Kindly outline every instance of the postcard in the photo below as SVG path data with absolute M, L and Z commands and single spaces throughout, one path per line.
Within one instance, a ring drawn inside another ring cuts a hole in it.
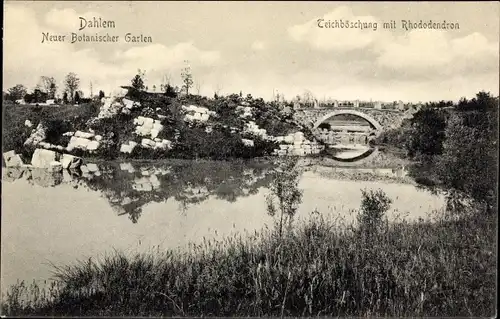
M 17 316 L 281 317 L 346 316 L 433 317 L 490 317 L 496 314 L 499 66 L 499 4 L 495 2 L 358 2 L 66 1 L 4 1 L 2 122 L 1 267 L 0 315 Z

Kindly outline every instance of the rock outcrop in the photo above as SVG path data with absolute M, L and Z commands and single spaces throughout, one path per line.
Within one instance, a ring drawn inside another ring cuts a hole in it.
M 251 118 L 253 115 L 253 111 L 252 107 L 248 106 L 241 105 L 236 107 L 236 111 L 239 112 L 240 117 L 245 118 Z
M 32 133 L 24 143 L 25 146 L 30 146 L 28 145 L 34 146 L 38 145 L 40 142 L 45 141 L 47 128 L 41 123 L 39 123 L 37 127 L 32 132 Z
M 183 104 L 182 108 L 186 113 L 184 120 L 189 122 L 196 121 L 202 122 L 206 122 L 209 120 L 210 116 L 215 116 L 216 114 L 215 112 L 211 111 L 206 108 L 202 107 L 198 107 L 194 105 L 184 106 Z
M 54 151 L 42 149 L 36 149 L 33 154 L 32 158 L 31 163 L 35 168 L 50 168 L 52 163 L 57 161 L 59 158 L 59 154 Z
M 97 150 L 100 145 L 100 141 L 102 140 L 102 136 L 93 134 L 95 133 L 78 131 L 77 130 L 71 138 L 66 149 L 66 150 L 70 152 L 75 149 L 79 149 L 88 151 L 92 152 Z
M 70 170 L 78 169 L 82 164 L 82 159 L 78 157 L 68 154 L 61 154 L 57 152 L 51 150 L 41 149 L 36 149 L 32 157 L 31 163 L 34 168 L 40 168 L 47 169 L 52 172 L 58 172 L 64 169 L 72 169 Z
M 67 169 L 75 169 L 79 168 L 82 164 L 82 159 L 79 157 L 74 156 L 69 154 L 63 154 L 61 160 L 62 168 Z
M 123 107 L 123 105 L 118 101 L 116 97 L 108 97 L 102 99 L 103 104 L 100 109 L 100 111 L 97 117 L 97 119 L 109 118 L 115 116 L 120 112 Z
M 141 142 L 141 146 L 146 148 L 159 149 L 167 150 L 172 148 L 172 142 L 168 140 L 164 139 L 157 139 L 153 140 L 144 138 Z
M 135 147 L 136 147 L 137 143 L 133 141 L 129 141 L 128 143 L 125 143 L 121 145 L 120 150 L 121 153 L 126 153 L 131 154 Z
M 164 128 L 164 127 L 160 122 L 160 120 L 154 120 L 156 119 L 140 116 L 135 119 L 134 120 L 134 124 L 136 124 L 136 128 L 135 133 L 140 136 L 146 137 L 147 136 L 151 136 L 151 138 L 156 138 L 159 134 Z
M 248 147 L 254 147 L 254 141 L 249 139 L 242 139 L 243 144 Z
M 13 150 L 11 150 L 11 151 L 3 153 L 3 156 L 6 167 L 19 167 L 24 165 L 24 164 L 20 156 Z
M 315 141 L 307 140 L 302 132 L 297 132 L 294 134 L 290 134 L 286 136 L 280 136 L 275 138 L 275 141 L 280 143 L 279 148 L 273 151 L 273 155 L 284 156 L 303 156 L 313 154 L 319 154 L 324 148 L 324 146 L 319 144 Z
M 250 121 L 245 125 L 244 132 L 245 133 L 246 133 L 258 136 L 265 139 L 269 136 L 267 136 L 267 132 L 265 129 L 261 129 L 254 121 Z

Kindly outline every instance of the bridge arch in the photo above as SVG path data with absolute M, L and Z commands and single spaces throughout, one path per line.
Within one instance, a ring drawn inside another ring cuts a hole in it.
M 383 129 L 383 127 L 376 119 L 369 115 L 365 113 L 359 111 L 353 110 L 336 110 L 331 112 L 330 112 L 316 121 L 313 128 L 315 129 L 319 127 L 320 124 L 331 117 L 343 114 L 349 114 L 357 116 L 362 118 L 369 122 L 370 124 L 374 126 L 377 132 L 377 135 L 381 133 Z

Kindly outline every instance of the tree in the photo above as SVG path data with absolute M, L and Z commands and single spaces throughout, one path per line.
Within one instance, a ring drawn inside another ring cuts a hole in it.
M 44 92 L 43 91 L 39 89 L 35 89 L 33 93 L 33 102 L 36 103 L 41 103 L 46 102 L 48 95 L 48 93 Z
M 51 99 L 55 99 L 56 97 L 57 87 L 55 83 L 51 83 L 50 85 L 49 94 L 49 98 Z
M 27 89 L 24 85 L 20 84 L 17 84 L 17 85 L 9 89 L 8 90 L 8 95 L 10 100 L 15 101 L 24 98 L 24 97 L 27 93 Z
M 275 218 L 275 225 L 277 229 L 278 235 L 281 238 L 283 234 L 283 227 L 287 224 L 290 226 L 301 202 L 303 193 L 298 187 L 300 173 L 297 168 L 297 159 L 291 159 L 282 162 L 275 172 L 270 187 L 271 193 L 266 198 L 268 215 Z
M 302 100 L 304 104 L 306 107 L 310 107 L 314 106 L 314 102 L 315 98 L 313 93 L 311 91 L 307 90 L 305 90 L 303 94 L 303 96 Z
M 415 113 L 411 121 L 411 128 L 406 139 L 406 148 L 410 156 L 423 155 L 438 155 L 442 153 L 443 143 L 445 137 L 446 119 L 446 111 L 429 106 L 429 107 L 424 108 Z
M 68 97 L 68 93 L 66 92 L 64 92 L 63 97 L 63 104 L 68 104 L 69 102 Z
M 139 68 L 138 72 L 139 73 L 135 75 L 131 82 L 132 87 L 140 91 L 146 90 L 145 89 L 144 79 L 145 75 L 145 71 L 141 71 Z
M 174 98 L 177 97 L 177 93 L 176 89 L 169 84 L 168 84 L 164 87 L 165 91 L 165 96 Z
M 78 91 L 76 92 L 75 93 L 74 100 L 75 104 L 79 104 L 80 102 L 80 97 L 81 99 L 80 92 Z
M 455 196 L 465 196 L 481 203 L 485 204 L 488 212 L 494 213 L 496 208 L 498 166 L 497 168 L 498 148 L 498 98 L 493 97 L 481 91 L 472 101 L 462 100 L 456 111 L 452 112 L 445 131 L 445 140 L 443 144 L 443 151 L 437 163 L 437 174 L 443 188 L 448 194 L 448 200 L 458 204 Z
M 79 87 L 80 81 L 76 74 L 71 72 L 67 75 L 65 79 L 65 83 L 66 89 L 69 94 L 69 98 L 73 103 L 74 101 L 74 94 Z
M 28 103 L 45 103 L 48 98 L 48 93 L 47 93 L 43 91 L 39 88 L 35 88 L 32 94 L 26 94 L 24 97 L 25 102 Z
M 49 100 L 50 99 L 54 99 L 56 94 L 57 86 L 54 77 L 42 76 L 41 76 L 39 85 L 41 90 L 47 93 L 48 93 Z
M 100 90 L 99 93 L 99 99 L 101 99 L 105 97 L 105 95 L 104 91 Z
M 186 95 L 189 95 L 189 90 L 193 85 L 193 79 L 190 66 L 188 65 L 182 70 L 181 75 L 183 84 L 182 88 L 186 93 Z M 184 63 L 188 63 L 187 59 Z

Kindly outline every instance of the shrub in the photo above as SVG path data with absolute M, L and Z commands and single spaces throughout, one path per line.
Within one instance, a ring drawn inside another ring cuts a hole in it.
M 483 111 L 471 111 L 459 112 L 452 114 L 447 128 L 443 154 L 437 162 L 437 174 L 441 183 L 441 188 L 445 190 L 453 190 L 463 194 L 487 205 L 488 211 L 493 212 L 497 195 L 496 192 L 498 171 L 497 167 L 498 145 L 497 135 L 498 115 L 495 109 Z
M 275 225 L 278 236 L 281 238 L 283 234 L 283 227 L 287 225 L 290 228 L 294 217 L 297 212 L 299 204 L 302 202 L 302 191 L 298 189 L 299 176 L 299 172 L 296 167 L 297 161 L 296 159 L 291 158 L 280 162 L 280 165 L 273 174 L 273 179 L 269 188 L 271 193 L 266 198 L 268 215 L 275 218 Z
M 371 190 L 369 191 L 365 190 L 361 190 L 362 194 L 362 200 L 360 210 L 357 217 L 360 230 L 364 233 L 370 234 L 379 230 L 383 223 L 386 211 L 391 207 L 392 200 L 380 189 L 376 191 Z
M 410 156 L 413 156 L 421 154 L 428 155 L 438 155 L 442 153 L 442 145 L 445 138 L 445 130 L 447 113 L 443 110 L 432 108 L 425 108 L 415 113 L 411 121 L 411 128 L 404 136 L 406 148 Z
M 45 141 L 49 143 L 58 145 L 62 144 L 61 142 L 62 134 L 71 130 L 72 130 L 72 125 L 68 121 L 60 119 L 51 119 L 43 122 L 44 126 L 47 128 L 46 133 L 46 137 Z

